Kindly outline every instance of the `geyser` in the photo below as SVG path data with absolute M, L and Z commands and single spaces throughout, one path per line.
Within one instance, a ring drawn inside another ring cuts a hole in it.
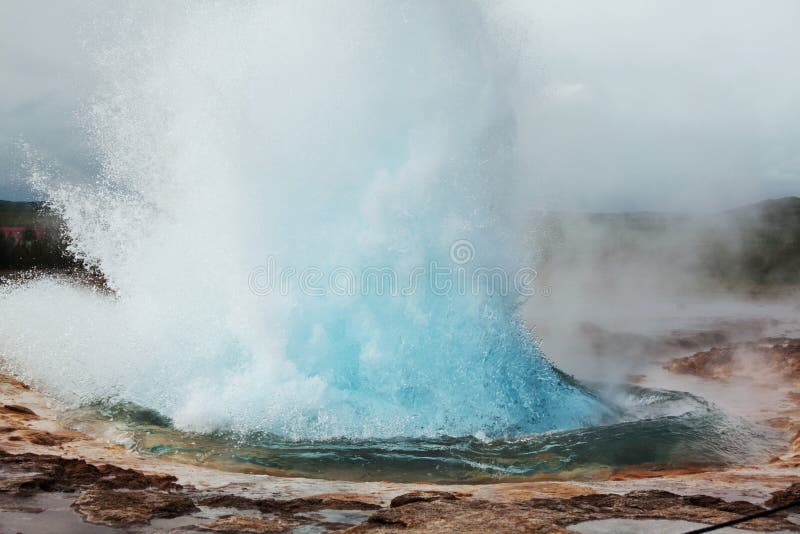
M 480 285 L 479 290 L 435 290 L 431 265 L 458 269 L 471 280 L 479 268 L 512 276 L 527 260 L 516 243 L 509 205 L 515 130 L 508 91 L 515 79 L 514 49 L 500 40 L 499 18 L 475 6 L 448 2 L 402 4 L 273 2 L 166 5 L 126 8 L 90 45 L 101 82 L 83 116 L 97 150 L 100 174 L 90 185 L 69 184 L 37 171 L 32 179 L 66 220 L 75 253 L 105 274 L 115 297 L 51 279 L 3 289 L 0 348 L 13 371 L 71 403 L 124 400 L 159 411 L 184 430 L 262 432 L 290 439 L 370 438 L 486 435 L 497 438 L 597 423 L 608 412 L 596 398 L 551 367 L 516 314 L 520 294 Z M 413 290 L 401 293 L 311 294 L 294 277 L 286 291 L 254 292 L 251 274 L 270 257 L 281 267 L 327 273 L 343 268 L 359 274 L 373 267 L 407 281 L 425 268 Z M 454 242 L 468 244 L 471 257 L 450 257 Z

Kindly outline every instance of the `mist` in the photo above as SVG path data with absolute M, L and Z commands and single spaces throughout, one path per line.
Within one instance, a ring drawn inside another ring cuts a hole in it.
M 800 54 L 800 40 L 794 27 L 800 8 L 794 1 L 620 2 L 584 2 L 514 1 L 478 4 L 508 51 L 512 52 L 515 72 L 508 78 L 510 115 L 514 117 L 514 196 L 520 205 L 514 212 L 536 209 L 599 211 L 699 211 L 725 208 L 797 193 L 800 169 L 800 75 L 795 65 Z M 128 8 L 100 2 L 64 2 L 57 5 L 13 0 L 0 4 L 0 66 L 5 76 L 0 98 L 0 197 L 21 199 L 38 196 L 25 181 L 28 157 L 20 143 L 60 172 L 62 180 L 92 182 L 98 174 L 97 149 L 87 142 L 86 124 L 80 120 L 98 89 L 97 46 L 110 27 L 131 32 L 131 12 L 157 11 L 150 2 L 139 2 Z M 398 7 L 405 24 L 413 27 L 419 5 L 411 1 Z M 339 16 L 352 19 L 353 10 L 342 5 Z M 453 13 L 465 12 L 454 2 Z
M 800 74 L 793 65 L 800 56 L 800 39 L 792 27 L 800 14 L 800 6 L 793 2 L 620 2 L 585 3 L 568 1 L 513 4 L 530 38 L 524 48 L 535 67 L 529 69 L 530 85 L 520 92 L 517 104 L 519 175 L 524 176 L 528 194 L 523 197 L 542 208 L 600 211 L 698 211 L 727 208 L 764 199 L 798 193 L 800 163 Z
M 747 232 L 720 212 L 768 198 L 799 194 L 800 185 L 800 72 L 794 66 L 800 54 L 800 38 L 794 28 L 800 9 L 794 1 L 622 2 L 514 1 L 475 4 L 503 55 L 506 106 L 504 180 L 494 179 L 495 195 L 516 227 L 516 239 L 528 243 L 532 262 L 548 295 L 529 299 L 524 308 L 530 326 L 536 329 L 550 358 L 574 373 L 622 375 L 635 371 L 636 363 L 621 365 L 583 343 L 596 326 L 643 335 L 664 326 L 665 314 L 674 318 L 686 312 L 686 299 L 732 310 L 745 307 L 762 288 L 778 299 L 789 280 L 768 277 L 754 282 L 752 274 L 735 273 Z M 12 199 L 42 198 L 28 181 L 31 158 L 48 169 L 50 188 L 98 181 L 102 164 L 92 126 L 86 122 L 98 93 L 108 90 L 98 72 L 114 60 L 112 43 L 126 33 L 140 42 L 139 54 L 155 54 L 132 22 L 144 17 L 174 19 L 178 4 L 133 3 L 126 7 L 96 2 L 67 2 L 54 5 L 10 0 L 0 5 L 0 64 L 6 77 L 0 103 L 0 197 Z M 405 26 L 419 24 L 420 5 L 410 1 L 396 10 Z M 639 221 L 590 214 L 655 211 Z M 635 362 L 639 346 L 614 348 L 625 362 Z M 459 17 L 451 17 L 452 41 L 459 41 Z M 369 80 L 363 79 L 358 94 L 370 95 Z M 342 7 L 339 14 L 352 22 L 354 10 Z M 346 40 L 350 31 L 345 24 L 339 37 Z M 396 103 L 407 89 L 396 87 Z M 567 346 L 566 342 L 580 339 L 583 346 Z M 388 60 L 372 57 L 378 68 Z M 155 153 L 161 148 L 153 145 L 144 152 Z M 394 65 L 410 59 L 395 57 Z M 716 277 L 713 269 L 729 271 Z
M 312 514 L 331 528 L 404 525 L 418 531 L 527 528 L 554 531 L 603 517 L 716 520 L 756 512 L 765 527 L 796 526 L 765 508 L 797 493 L 797 485 L 775 492 L 800 466 L 800 140 L 800 35 L 795 29 L 800 7 L 795 1 L 463 1 L 158 1 L 41 3 L 9 0 L 0 8 L 0 316 L 0 420 L 0 464 L 23 470 L 6 485 L 21 497 L 39 490 L 83 491 L 66 511 L 116 527 L 119 517 L 146 522 L 160 510 L 202 507 L 203 525 L 179 516 L 180 528 L 255 527 L 311 527 Z M 206 513 L 217 504 L 253 511 L 245 517 Z M 131 489 L 123 514 L 91 499 L 117 505 L 114 493 Z M 43 474 L 29 493 L 30 471 Z M 484 492 L 477 484 L 509 481 Z M 320 485 L 314 478 L 352 482 Z
M 531 220 L 529 242 L 537 260 L 539 293 L 524 303 L 524 316 L 541 340 L 543 349 L 560 367 L 585 380 L 620 383 L 659 362 L 691 352 L 760 337 L 796 335 L 800 328 L 797 318 L 800 311 L 800 198 L 788 197 L 721 211 L 710 209 L 702 213 L 643 212 L 622 214 L 570 212 L 543 212 Z

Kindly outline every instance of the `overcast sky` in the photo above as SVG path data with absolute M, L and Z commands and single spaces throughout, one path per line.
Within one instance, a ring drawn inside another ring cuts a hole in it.
M 600 210 L 721 208 L 777 196 L 800 195 L 800 0 L 615 1 L 591 2 L 513 0 L 506 5 L 526 35 L 525 46 L 532 63 L 530 91 L 517 95 L 519 166 L 533 205 Z M 4 0 L 0 4 L 0 199 L 28 199 L 33 195 L 23 181 L 21 141 L 29 144 L 37 154 L 71 177 L 91 177 L 91 150 L 85 146 L 77 118 L 93 89 L 92 65 L 82 45 L 87 28 L 96 23 L 92 2 Z

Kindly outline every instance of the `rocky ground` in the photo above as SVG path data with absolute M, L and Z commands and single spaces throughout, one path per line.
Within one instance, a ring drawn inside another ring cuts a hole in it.
M 782 431 L 786 437 L 786 448 L 766 464 L 722 469 L 661 469 L 651 466 L 633 466 L 577 480 L 543 480 L 485 485 L 449 485 L 343 482 L 231 473 L 138 455 L 118 445 L 70 429 L 61 421 L 57 407 L 44 396 L 7 375 L 0 378 L 0 532 L 318 532 L 335 531 L 358 532 L 486 532 L 589 532 L 588 525 L 612 519 L 689 521 L 700 524 L 720 523 L 800 499 L 800 344 L 800 338 L 767 338 L 756 341 L 722 344 L 667 361 L 636 381 L 647 383 L 669 375 L 712 399 L 721 390 L 733 398 L 747 397 L 747 410 L 731 405 L 739 414 Z M 741 528 L 759 531 L 800 531 L 800 517 L 786 512 L 741 524 Z M 711 343 L 723 340 L 711 335 Z

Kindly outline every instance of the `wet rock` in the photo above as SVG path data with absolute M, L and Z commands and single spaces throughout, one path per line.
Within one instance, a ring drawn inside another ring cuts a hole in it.
M 197 529 L 215 532 L 230 533 L 252 533 L 256 534 L 282 532 L 300 524 L 284 518 L 267 518 L 267 519 L 244 516 L 229 516 L 204 525 L 197 526 Z
M 732 502 L 722 504 L 715 509 L 723 511 L 732 512 L 741 515 L 750 515 L 765 511 L 764 507 L 756 505 L 747 501 L 734 501 Z
M 0 479 L 0 494 L 9 494 L 13 495 L 35 490 L 39 486 L 41 478 L 38 476 L 13 476 Z
M 197 501 L 199 505 L 215 508 L 230 508 L 242 510 L 257 510 L 259 501 L 258 499 L 253 499 L 237 495 L 222 494 L 203 498 Z
M 368 521 L 350 529 L 346 532 L 359 532 L 376 531 L 391 532 L 395 531 L 441 533 L 458 531 L 467 532 L 527 532 L 560 533 L 567 532 L 565 528 L 553 522 L 547 514 L 536 513 L 530 506 L 523 504 L 498 503 L 481 500 L 440 500 L 430 501 L 418 501 L 398 507 L 381 510 L 369 517 Z
M 105 464 L 96 467 L 101 476 L 94 484 L 96 487 L 106 489 L 141 489 L 154 488 L 162 490 L 177 490 L 182 488 L 177 482 L 176 476 L 161 474 L 147 474 L 131 469 L 125 469 L 112 465 Z
M 767 507 L 773 508 L 787 505 L 793 502 L 800 500 L 800 483 L 794 483 L 784 490 L 780 490 L 772 493 L 772 497 L 764 503 Z
M 737 356 L 750 360 L 754 359 L 764 365 L 765 372 L 773 373 L 789 380 L 795 380 L 800 379 L 800 339 L 786 338 L 766 338 L 756 342 L 738 343 L 723 347 L 716 347 L 706 351 L 696 353 L 691 356 L 675 359 L 667 363 L 664 368 L 672 372 L 680 374 L 689 374 L 705 378 L 724 380 L 730 378 L 737 372 L 735 361 Z
M 398 496 L 393 499 L 390 504 L 391 509 L 416 502 L 429 502 L 437 500 L 456 500 L 456 496 L 449 492 L 433 491 L 416 491 Z
M 0 413 L 19 416 L 23 416 L 25 418 L 38 418 L 38 415 L 32 410 L 24 406 L 16 405 L 4 404 L 0 409 Z
M 781 371 L 783 375 L 790 379 L 800 379 L 800 339 L 780 338 L 772 347 L 766 350 L 767 357 L 770 364 L 773 368 Z
M 699 352 L 687 357 L 674 359 L 666 364 L 664 368 L 669 371 L 678 374 L 688 374 L 705 378 L 718 379 L 727 379 L 731 377 L 733 373 L 734 351 L 731 347 L 721 348 L 716 347 L 707 351 Z
M 616 481 L 633 480 L 655 478 L 661 478 L 665 476 L 676 476 L 696 474 L 715 470 L 716 469 L 708 466 L 700 465 L 695 466 L 689 465 L 676 467 L 661 463 L 649 463 L 632 466 L 623 466 L 614 470 L 614 474 L 609 476 L 609 480 Z
M 155 518 L 173 518 L 199 511 L 190 498 L 183 495 L 152 491 L 91 490 L 82 494 L 73 504 L 77 511 L 82 514 L 87 522 L 112 526 L 122 526 L 136 524 L 146 524 Z
M 782 416 L 778 417 L 771 418 L 763 422 L 769 427 L 779 429 L 785 429 L 790 425 L 792 421 L 789 417 Z
M 293 514 L 327 509 L 344 510 L 376 510 L 380 508 L 378 505 L 355 500 L 346 500 L 327 497 L 310 497 L 285 500 L 269 499 L 254 499 L 233 495 L 215 495 L 198 500 L 198 504 L 210 507 L 216 507 L 233 508 L 243 510 L 248 509 L 257 510 L 263 513 L 272 513 Z
M 132 469 L 126 469 L 111 465 L 102 465 L 96 466 L 79 459 L 65 458 L 53 455 L 23 454 L 15 455 L 0 451 L 0 470 L 9 474 L 10 482 L 4 487 L 0 487 L 0 491 L 11 492 L 60 491 L 70 492 L 81 488 L 92 487 L 103 489 L 138 489 L 155 488 L 164 490 L 180 489 L 176 477 L 170 475 L 156 474 L 149 475 Z M 20 478 L 13 478 L 14 472 L 26 475 Z M 29 476 L 32 472 L 36 475 Z
M 46 431 L 26 429 L 18 431 L 18 433 L 20 438 L 33 444 L 44 446 L 57 446 L 75 439 L 74 437 L 60 434 L 54 434 Z
M 376 512 L 364 523 L 353 528 L 349 532 L 383 531 L 426 532 L 450 532 L 457 530 L 472 532 L 478 525 L 481 531 L 508 532 L 565 532 L 568 526 L 579 522 L 612 518 L 684 520 L 712 524 L 724 522 L 763 509 L 749 503 L 731 502 L 703 495 L 683 496 L 664 491 L 634 491 L 625 495 L 607 494 L 584 495 L 562 499 L 537 498 L 515 503 L 505 503 L 473 499 L 418 501 Z M 781 518 L 761 518 L 745 524 L 744 528 L 768 531 L 797 528 Z
M 29 390 L 30 388 L 28 385 L 18 380 L 12 376 L 4 374 L 0 374 L 0 384 L 6 384 L 12 386 L 13 388 L 17 388 L 25 390 Z
M 690 505 L 709 508 L 736 513 L 742 515 L 749 515 L 764 511 L 765 508 L 746 501 L 739 501 L 727 502 L 720 498 L 703 495 L 682 497 L 683 502 Z

